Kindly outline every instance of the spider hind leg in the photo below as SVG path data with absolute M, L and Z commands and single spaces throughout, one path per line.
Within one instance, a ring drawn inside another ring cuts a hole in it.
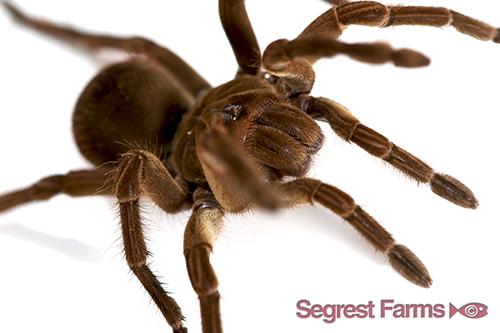
M 48 200 L 58 194 L 66 194 L 74 197 L 81 196 L 87 196 L 97 194 L 111 194 L 109 189 L 103 187 L 106 179 L 105 173 L 108 169 L 104 167 L 96 170 L 84 170 L 72 171 L 62 175 L 51 175 L 40 180 L 31 186 L 5 194 L 0 197 L 0 212 L 6 211 L 20 205 L 32 202 Z

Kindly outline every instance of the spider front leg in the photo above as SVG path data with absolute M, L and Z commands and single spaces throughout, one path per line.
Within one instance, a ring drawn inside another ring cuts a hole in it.
M 343 2 L 327 11 L 310 24 L 297 38 L 298 40 L 314 37 L 337 39 L 349 25 L 358 25 L 378 27 L 385 27 L 403 25 L 415 25 L 437 27 L 443 27 L 449 25 L 453 26 L 459 32 L 484 41 L 492 41 L 496 43 L 500 43 L 500 28 L 496 28 L 490 25 L 447 8 L 439 7 L 413 6 L 387 6 L 378 2 L 372 1 L 358 1 L 354 2 Z
M 179 307 L 174 299 L 167 294 L 158 279 L 150 269 L 146 261 L 149 254 L 144 237 L 143 224 L 141 218 L 139 199 L 141 195 L 146 194 L 161 208 L 167 212 L 178 212 L 187 202 L 187 196 L 184 189 L 174 180 L 157 157 L 151 153 L 141 150 L 132 150 L 122 155 L 116 168 L 111 172 L 110 179 L 113 183 L 113 192 L 118 199 L 124 250 L 127 263 L 131 270 L 137 277 L 159 309 L 175 333 L 188 332 L 182 322 L 184 318 Z
M 425 266 L 412 251 L 403 245 L 397 244 L 392 236 L 373 218 L 355 203 L 354 199 L 344 192 L 333 186 L 312 178 L 301 178 L 285 183 L 272 183 L 272 187 L 281 199 L 281 204 L 282 208 L 286 208 L 318 202 L 319 203 L 347 221 L 368 241 L 378 250 L 387 255 L 390 263 L 394 269 L 409 281 L 419 286 L 427 288 L 432 284 L 432 280 Z
M 439 7 L 413 6 L 386 6 L 380 3 L 373 1 L 357 1 L 359 2 L 343 3 L 335 8 L 336 14 L 341 25 L 347 26 L 352 24 L 385 27 L 401 25 L 416 25 L 438 27 L 450 25 L 460 32 L 483 41 L 492 41 L 496 43 L 500 43 L 500 29 L 447 8 Z
M 207 181 L 217 200 L 227 211 L 234 213 L 242 212 L 247 210 L 254 204 L 267 209 L 276 209 L 276 198 L 270 193 L 262 180 L 262 176 L 259 172 L 255 163 L 244 155 L 243 150 L 229 137 L 226 129 L 219 125 L 213 125 L 204 130 L 200 130 L 196 140 L 197 146 L 197 154 L 203 168 Z M 210 113 L 202 115 L 201 119 L 205 119 L 210 117 Z M 205 126 L 199 126 L 200 129 Z
M 234 53 L 239 66 L 238 72 L 248 74 L 254 75 L 258 73 L 261 65 L 261 58 L 259 46 L 254 32 L 247 14 L 246 8 L 243 0 L 219 0 L 219 11 L 221 22 Z
M 416 157 L 394 144 L 381 134 L 362 124 L 357 118 L 352 115 L 348 109 L 337 103 L 326 98 L 321 98 L 307 97 L 302 104 L 302 110 L 311 115 L 313 118 L 327 121 L 337 135 L 347 142 L 353 142 L 372 155 L 382 159 L 418 182 L 430 184 L 431 190 L 436 194 L 460 206 L 467 208 L 474 209 L 478 207 L 478 201 L 470 189 L 453 177 L 445 174 L 436 173 L 431 167 Z
M 358 61 L 374 64 L 380 64 L 391 62 L 396 66 L 407 67 L 416 67 L 427 66 L 430 62 L 429 58 L 418 52 L 408 49 L 393 49 L 390 45 L 381 42 L 369 43 L 356 43 L 352 44 L 346 43 L 327 37 L 319 35 L 308 38 L 300 38 L 290 41 L 283 39 L 275 41 L 269 45 L 264 52 L 262 59 L 263 65 L 266 71 L 276 76 L 281 77 L 294 93 L 310 92 L 314 84 L 315 76 L 312 66 L 316 61 L 324 57 L 330 57 L 339 54 L 344 54 Z
M 358 61 L 376 64 L 391 62 L 397 66 L 408 67 L 416 67 L 428 65 L 430 61 L 427 57 L 416 51 L 405 49 L 395 50 L 390 46 L 384 43 L 358 43 L 352 44 L 341 42 L 337 40 L 349 25 L 358 25 L 378 27 L 385 27 L 403 25 L 416 25 L 436 27 L 453 26 L 457 31 L 481 40 L 500 43 L 500 29 L 449 9 L 440 7 L 406 6 L 386 6 L 380 3 L 372 1 L 359 1 L 357 2 L 343 2 L 333 7 L 321 15 L 308 26 L 298 37 L 291 41 L 280 39 L 270 44 L 266 49 L 262 57 L 263 66 L 269 73 L 281 77 L 294 92 L 309 92 L 314 84 L 314 72 L 310 66 L 323 57 L 330 57 L 339 54 L 344 54 Z M 335 3 L 338 1 L 329 1 Z

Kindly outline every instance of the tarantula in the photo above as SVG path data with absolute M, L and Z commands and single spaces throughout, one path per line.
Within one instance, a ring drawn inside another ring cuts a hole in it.
M 75 197 L 97 194 L 117 196 L 124 251 L 128 266 L 144 287 L 174 332 L 186 332 L 181 311 L 175 300 L 170 297 L 148 265 L 149 251 L 144 237 L 140 198 L 145 195 L 168 214 L 190 209 L 192 213 L 185 230 L 184 253 L 190 281 L 199 298 L 204 332 L 221 332 L 218 281 L 209 259 L 225 213 L 244 213 L 254 208 L 277 209 L 319 203 L 347 221 L 380 252 L 384 253 L 395 270 L 412 283 L 427 288 L 432 284 L 432 279 L 422 262 L 406 247 L 400 244 L 373 218 L 360 208 L 350 196 L 336 187 L 306 176 L 314 156 L 325 141 L 317 121 L 326 121 L 338 136 L 348 142 L 353 142 L 372 155 L 382 159 L 419 183 L 428 184 L 434 193 L 462 207 L 474 209 L 479 205 L 472 192 L 458 180 L 446 174 L 437 173 L 429 166 L 356 119 L 347 108 L 327 98 L 309 96 L 316 77 L 311 66 L 321 58 L 343 54 L 359 61 L 376 64 L 389 62 L 402 67 L 426 66 L 430 60 L 419 52 L 406 49 L 396 50 L 384 43 L 347 44 L 338 40 L 344 29 L 353 24 L 384 27 L 401 25 L 452 26 L 460 32 L 476 38 L 500 43 L 500 29 L 445 8 L 412 6 L 388 6 L 372 1 L 345 2 L 330 0 L 332 7 L 314 21 L 294 40 L 276 40 L 261 54 L 242 0 L 219 0 L 219 8 L 221 21 L 238 63 L 238 72 L 233 80 L 214 88 L 174 53 L 144 38 L 120 38 L 104 35 L 92 35 L 29 17 L 9 3 L 3 3 L 17 21 L 49 35 L 93 49 L 108 47 L 124 50 L 134 56 L 130 59 L 106 68 L 90 82 L 78 100 L 73 116 L 73 132 L 81 153 L 98 168 L 91 170 L 80 170 L 44 178 L 30 187 L 0 196 L 0 212 L 31 201 L 46 200 L 61 192 Z M 142 146 L 143 142 L 153 142 L 166 158 L 161 159 L 154 151 Z

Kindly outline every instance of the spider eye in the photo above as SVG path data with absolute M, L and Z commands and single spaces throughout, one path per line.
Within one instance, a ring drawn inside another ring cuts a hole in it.
M 237 120 L 240 112 L 240 110 L 243 108 L 239 105 L 230 105 L 223 108 L 222 109 L 222 113 L 225 120 L 229 120 L 233 121 Z

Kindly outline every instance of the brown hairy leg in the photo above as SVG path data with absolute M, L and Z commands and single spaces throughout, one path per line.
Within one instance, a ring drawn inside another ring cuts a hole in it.
M 408 67 L 418 67 L 428 65 L 430 61 L 427 57 L 416 51 L 405 49 L 395 50 L 388 44 L 379 42 L 373 43 L 345 43 L 337 40 L 349 25 L 360 25 L 378 27 L 385 27 L 401 25 L 418 25 L 436 27 L 450 25 L 460 32 L 480 40 L 500 43 L 500 29 L 449 9 L 438 7 L 408 6 L 386 6 L 380 3 L 372 1 L 359 1 L 357 2 L 345 2 L 333 7 L 314 20 L 298 37 L 291 41 L 284 39 L 278 40 L 268 45 L 262 57 L 263 61 L 263 67 L 272 74 L 283 78 L 286 83 L 296 92 L 309 92 L 314 84 L 315 73 L 310 66 L 323 57 L 329 57 L 339 54 L 344 54 L 358 61 L 376 64 L 392 62 L 397 66 Z
M 372 155 L 382 159 L 408 176 L 420 183 L 429 184 L 433 192 L 449 201 L 465 208 L 469 208 L 473 209 L 477 208 L 479 203 L 470 189 L 453 177 L 445 174 L 436 173 L 431 167 L 416 157 L 394 144 L 381 134 L 364 125 L 356 118 L 352 115 L 348 109 L 337 103 L 326 98 L 315 98 L 311 97 L 305 100 L 302 107 L 305 112 L 317 119 L 326 120 L 330 125 L 337 135 L 347 142 L 353 142 Z
M 259 72 L 261 64 L 261 54 L 259 46 L 248 16 L 245 5 L 243 0 L 219 0 L 219 14 L 224 30 L 234 52 L 239 68 L 238 73 L 255 74 Z
M 40 32 L 69 43 L 73 43 L 93 50 L 105 47 L 109 47 L 119 49 L 135 54 L 144 55 L 156 61 L 171 71 L 183 86 L 194 96 L 210 86 L 203 78 L 178 56 L 166 48 L 158 45 L 151 41 L 141 37 L 123 38 L 108 35 L 98 34 L 91 34 L 68 27 L 61 26 L 47 21 L 29 17 L 7 2 L 4 2 L 5 7 L 10 11 L 12 15 L 19 23 L 27 26 Z
M 378 222 L 355 203 L 354 199 L 344 192 L 333 186 L 311 178 L 301 178 L 285 183 L 272 183 L 272 187 L 276 192 L 281 201 L 281 208 L 288 208 L 300 205 L 312 204 L 316 201 L 347 221 L 372 245 L 387 256 L 392 267 L 400 274 L 412 283 L 422 287 L 428 288 L 432 285 L 432 280 L 425 266 L 412 251 L 405 246 L 396 243 L 394 239 Z
M 193 197 L 194 203 L 193 208 L 193 212 L 186 227 L 184 235 L 184 254 L 190 281 L 192 286 L 199 298 L 203 333 L 221 333 L 222 331 L 219 301 L 220 297 L 218 289 L 218 282 L 217 277 L 209 259 L 217 236 L 222 225 L 222 220 L 223 214 L 222 209 L 212 193 L 207 189 L 200 187 L 194 192 Z
M 174 299 L 169 296 L 158 279 L 147 264 L 148 250 L 144 236 L 144 227 L 141 219 L 140 204 L 141 195 L 146 194 L 163 210 L 171 213 L 179 211 L 183 205 L 187 203 L 187 196 L 184 189 L 174 180 L 157 157 L 150 152 L 139 150 L 132 150 L 122 155 L 117 166 L 110 174 L 109 180 L 112 184 L 113 192 L 118 199 L 124 251 L 126 260 L 129 267 L 139 280 L 161 312 L 175 333 L 188 332 L 182 322 L 184 318 L 179 307 Z
M 72 171 L 64 175 L 54 175 L 46 177 L 29 187 L 11 192 L 0 196 L 0 212 L 13 208 L 19 205 L 31 202 L 48 200 L 58 194 L 66 194 L 73 197 L 82 196 L 87 196 L 97 194 L 103 194 L 110 195 L 111 191 L 106 188 L 102 188 L 106 179 L 105 173 L 110 169 L 104 168 L 93 170 L 84 170 Z
M 262 180 L 262 174 L 258 172 L 255 163 L 244 155 L 243 149 L 226 137 L 226 132 L 223 127 L 215 125 L 210 127 L 200 134 L 197 143 L 197 152 L 207 180 L 219 203 L 227 210 L 234 213 L 245 211 L 253 204 L 270 209 L 276 208 L 276 199 L 269 191 Z

